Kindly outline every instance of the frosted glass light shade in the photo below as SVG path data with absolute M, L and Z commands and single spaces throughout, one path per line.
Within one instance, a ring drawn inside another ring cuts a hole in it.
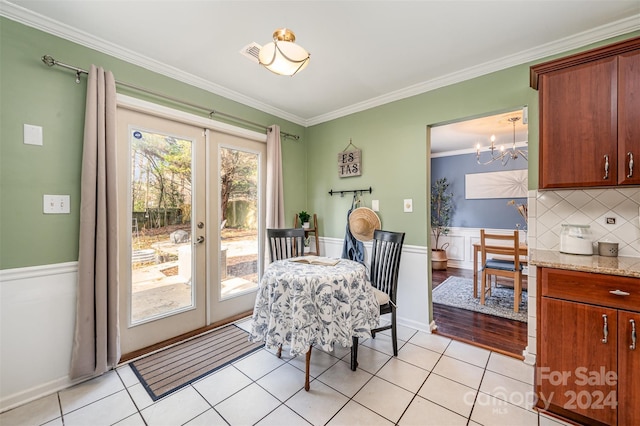
M 269 70 L 277 74 L 291 76 L 304 69 L 308 64 L 310 59 L 310 55 L 305 49 L 291 41 L 275 40 L 262 47 L 259 53 L 259 63 Z

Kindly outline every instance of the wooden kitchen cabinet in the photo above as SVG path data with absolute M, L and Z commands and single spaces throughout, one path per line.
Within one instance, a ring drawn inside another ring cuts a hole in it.
M 640 184 L 640 51 L 625 53 L 618 56 L 619 86 L 622 90 L 618 91 L 618 180 L 619 184 L 629 184 L 636 185 Z
M 583 424 L 631 425 L 640 423 L 640 348 L 634 341 L 634 328 L 640 320 L 640 279 L 546 268 L 541 268 L 538 278 L 538 288 L 540 296 L 538 303 L 538 338 L 536 378 L 537 409 Z
M 531 67 L 531 86 L 539 91 L 540 106 L 539 189 L 590 187 L 609 187 L 619 185 L 640 185 L 640 121 L 638 113 L 640 109 L 640 37 L 612 45 L 537 65 Z
M 640 425 L 640 363 L 639 344 L 637 341 L 637 329 L 640 325 L 640 313 L 636 312 L 622 311 L 618 311 L 618 367 L 619 375 L 628 374 L 629 377 L 619 381 L 618 388 L 619 402 L 618 425 Z

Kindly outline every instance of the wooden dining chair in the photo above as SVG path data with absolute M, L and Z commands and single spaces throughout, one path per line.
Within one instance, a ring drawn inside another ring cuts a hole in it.
M 375 335 L 378 332 L 391 329 L 393 349 L 394 356 L 398 355 L 396 316 L 396 303 L 399 269 L 402 249 L 405 233 L 378 230 L 374 230 L 373 242 L 370 266 L 370 280 L 375 294 L 380 306 L 380 315 L 391 313 L 391 323 L 371 330 L 372 339 Z
M 297 228 L 275 229 L 267 229 L 268 244 L 271 261 L 281 260 L 304 255 L 304 245 L 305 233 L 303 228 Z
M 486 296 L 491 294 L 491 276 L 499 276 L 513 278 L 514 284 L 514 312 L 518 312 L 522 291 L 522 265 L 519 254 L 519 232 L 516 230 L 511 234 L 506 235 L 502 234 L 487 234 L 483 228 L 480 233 L 482 276 L 481 280 L 480 303 L 484 305 Z M 497 259 L 489 256 L 499 256 Z

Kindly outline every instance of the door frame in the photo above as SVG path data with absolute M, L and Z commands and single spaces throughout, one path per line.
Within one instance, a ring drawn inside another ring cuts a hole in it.
M 267 137 L 266 133 L 262 133 L 238 127 L 225 123 L 218 122 L 214 120 L 164 106 L 121 94 L 117 94 L 117 106 L 131 110 L 198 127 L 203 129 L 207 133 L 218 132 L 258 142 L 266 143 Z M 206 298 L 205 321 L 207 326 L 220 321 L 214 314 L 210 308 L 211 304 L 210 298 L 215 297 L 217 300 L 218 296 L 213 287 L 219 288 L 219 275 L 210 273 L 210 268 L 206 270 Z M 208 242 L 206 250 L 208 259 L 213 255 L 217 260 L 219 253 L 219 228 L 208 224 L 206 231 L 206 237 Z M 217 144 L 210 144 L 208 136 L 205 142 L 205 149 L 207 157 L 213 148 L 211 145 L 216 145 L 214 150 L 217 154 Z M 210 208 L 210 195 L 205 196 L 208 211 Z M 211 164 L 207 164 L 207 174 L 212 173 Z M 217 212 L 214 216 L 207 213 L 209 220 L 217 216 Z M 219 193 L 218 185 L 216 183 L 213 190 Z M 211 182 L 211 176 L 207 175 L 206 181 Z M 218 283 L 214 286 L 212 280 L 218 281 Z M 219 202 L 216 195 L 215 204 Z M 211 193 L 212 187 L 206 190 Z M 214 165 L 216 172 L 218 165 Z M 264 216 L 260 216 L 261 221 Z

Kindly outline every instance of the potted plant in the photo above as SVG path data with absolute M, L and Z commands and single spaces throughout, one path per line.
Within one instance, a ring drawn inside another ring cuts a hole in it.
M 309 222 L 310 216 L 307 212 L 303 210 L 298 213 L 298 218 L 299 218 L 302 225 L 302 228 L 306 228 L 305 229 L 309 228 Z
M 435 245 L 432 249 L 432 270 L 446 270 L 448 258 L 445 250 L 449 243 L 440 244 L 440 237 L 449 233 L 452 216 L 454 207 L 453 202 L 453 195 L 448 189 L 450 185 L 446 178 L 440 178 L 432 185 L 431 192 L 431 230 L 435 240 Z

